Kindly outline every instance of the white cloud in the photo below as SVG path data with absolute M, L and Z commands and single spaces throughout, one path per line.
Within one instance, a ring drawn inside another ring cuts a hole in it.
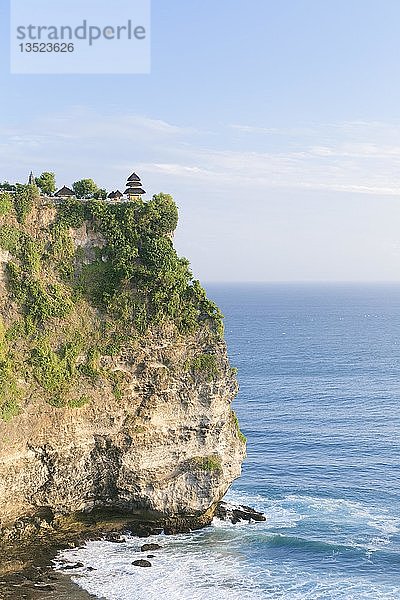
M 287 130 L 247 125 L 231 125 L 213 133 L 211 146 L 209 133 L 146 116 L 133 114 L 102 114 L 80 107 L 72 107 L 69 112 L 49 115 L 22 126 L 9 126 L 0 128 L 0 156 L 3 168 L 0 178 L 21 180 L 26 177 L 26 170 L 52 169 L 57 171 L 61 180 L 67 182 L 86 175 L 97 179 L 101 185 L 112 187 L 122 185 L 124 177 L 131 169 L 136 168 L 158 182 L 163 178 L 179 187 L 179 181 L 190 179 L 199 184 L 206 184 L 228 189 L 232 186 L 245 192 L 274 188 L 322 190 L 378 195 L 399 195 L 400 187 L 400 124 L 368 123 L 360 121 L 306 126 Z M 279 144 L 269 140 L 263 145 L 256 133 L 272 134 L 279 133 Z M 243 135 L 243 150 L 237 150 L 237 135 Z M 236 144 L 231 138 L 234 131 Z

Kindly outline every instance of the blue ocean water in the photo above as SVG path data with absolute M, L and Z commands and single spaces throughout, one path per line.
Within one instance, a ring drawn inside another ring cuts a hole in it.
M 150 600 L 161 595 L 173 600 L 400 600 L 400 285 L 275 285 L 210 285 L 207 292 L 220 305 L 226 317 L 226 336 L 232 364 L 239 368 L 240 393 L 234 405 L 248 442 L 248 455 L 241 477 L 228 493 L 228 499 L 263 510 L 268 520 L 261 524 L 230 525 L 216 520 L 212 527 L 193 534 L 153 538 L 165 547 L 149 569 L 136 569 L 130 564 L 138 555 L 138 540 L 132 537 L 124 544 L 93 542 L 83 549 L 64 552 L 61 558 L 97 567 L 95 572 L 77 571 L 74 579 L 87 590 L 106 600 Z

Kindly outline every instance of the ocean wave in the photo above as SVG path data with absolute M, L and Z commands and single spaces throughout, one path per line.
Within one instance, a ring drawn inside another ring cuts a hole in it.
M 278 499 L 270 499 L 259 494 L 252 494 L 238 490 L 231 490 L 226 497 L 228 501 L 239 504 L 246 504 L 254 507 L 265 514 L 270 527 L 284 527 L 289 528 L 294 526 L 300 521 L 313 519 L 321 523 L 349 526 L 363 526 L 386 536 L 398 533 L 400 529 L 400 518 L 390 514 L 388 510 L 368 506 L 359 502 L 337 498 L 329 498 L 290 494 Z
M 307 563 L 307 554 L 355 552 L 355 548 L 345 548 L 283 535 L 260 536 L 265 544 L 271 548 L 288 550 L 278 561 L 276 555 L 268 557 L 262 552 L 254 563 L 248 559 L 249 549 L 232 542 L 227 534 L 212 528 L 201 532 L 170 537 L 156 536 L 145 541 L 160 543 L 163 547 L 152 560 L 152 569 L 137 568 L 131 564 L 133 560 L 144 557 L 140 550 L 143 539 L 128 536 L 124 544 L 115 544 L 104 541 L 89 542 L 84 548 L 62 551 L 59 556 L 57 566 L 62 570 L 66 563 L 82 563 L 84 567 L 68 571 L 76 583 L 91 594 L 106 600 L 159 600 L 160 594 L 170 600 L 397 600 L 400 596 L 400 585 L 369 581 L 361 572 L 345 573 L 338 565 L 327 570 L 315 570 L 314 563 Z M 295 564 L 290 558 L 292 549 L 301 550 L 302 560 Z

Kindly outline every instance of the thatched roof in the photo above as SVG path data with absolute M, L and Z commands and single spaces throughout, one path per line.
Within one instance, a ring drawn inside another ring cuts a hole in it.
M 142 185 L 141 181 L 135 182 L 131 182 L 128 180 L 126 184 L 127 188 L 138 188 L 142 187 Z
M 123 196 L 123 194 L 118 190 L 114 193 L 114 197 L 117 198 L 122 198 Z
M 113 191 L 109 193 L 107 197 L 110 199 L 114 199 L 116 196 L 115 192 Z
M 75 196 L 75 193 L 69 188 L 65 186 L 64 186 L 59 190 L 55 193 L 56 198 L 57 197 L 64 197 Z
M 127 181 L 130 182 L 140 182 L 140 178 L 139 177 L 136 173 L 132 173 L 128 179 Z
M 141 188 L 127 188 L 124 193 L 127 195 L 137 195 L 137 196 L 147 193 Z

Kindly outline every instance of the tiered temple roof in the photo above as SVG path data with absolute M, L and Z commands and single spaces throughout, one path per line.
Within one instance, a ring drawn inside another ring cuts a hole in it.
M 136 173 L 132 173 L 129 177 L 127 181 L 127 188 L 124 193 L 126 195 L 130 198 L 139 197 L 147 192 L 143 189 L 140 177 Z

